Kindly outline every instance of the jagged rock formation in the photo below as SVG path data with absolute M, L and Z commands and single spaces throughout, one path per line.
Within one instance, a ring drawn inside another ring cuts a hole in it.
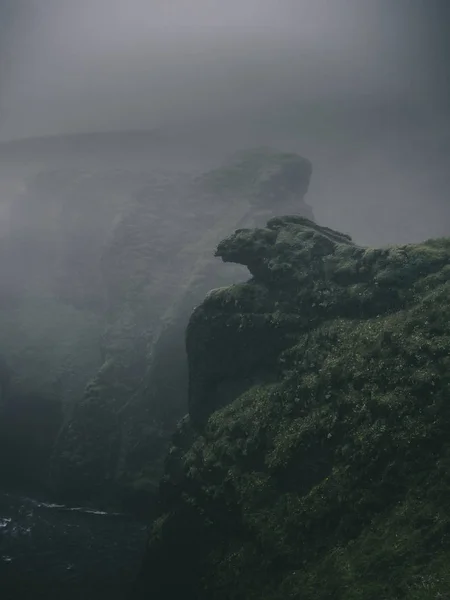
M 311 173 L 310 162 L 294 154 L 285 154 L 259 148 L 231 158 L 225 165 L 206 174 L 196 171 L 181 172 L 139 167 L 94 167 L 76 155 L 73 167 L 45 169 L 33 175 L 8 208 L 9 227 L 1 238 L 4 251 L 0 257 L 1 279 L 0 347 L 12 369 L 12 395 L 51 404 L 60 415 L 59 432 L 46 437 L 53 448 L 49 474 L 53 490 L 66 501 L 91 500 L 106 506 L 123 501 L 129 506 L 156 488 L 167 444 L 176 422 L 187 410 L 187 369 L 183 335 L 191 311 L 210 288 L 244 278 L 244 270 L 238 267 L 221 268 L 212 257 L 212 250 L 228 232 L 240 226 L 254 226 L 272 214 L 288 211 L 313 216 L 304 199 Z
M 161 510 L 153 528 L 134 598 L 183 598 L 187 600 L 283 600 L 287 598 L 365 600 L 428 600 L 447 597 L 450 590 L 448 497 L 450 490 L 450 448 L 448 438 L 450 422 L 450 239 L 436 239 L 419 244 L 376 249 L 355 246 L 349 237 L 298 217 L 272 218 L 264 228 L 242 229 L 218 245 L 217 256 L 247 266 L 253 276 L 248 282 L 212 291 L 192 315 L 187 332 L 190 416 L 180 424 L 169 452 L 160 491 Z

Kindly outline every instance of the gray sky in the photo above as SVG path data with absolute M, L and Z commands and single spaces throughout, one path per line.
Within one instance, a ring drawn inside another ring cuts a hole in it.
M 384 107 L 428 113 L 443 103 L 436 31 L 438 0 L 205 0 L 0 0 L 0 139 L 73 132 L 162 127 L 175 128 L 188 125 L 206 127 L 251 119 L 258 121 L 274 119 L 280 111 L 290 115 L 302 110 L 306 118 L 329 111 L 348 119 L 354 111 Z

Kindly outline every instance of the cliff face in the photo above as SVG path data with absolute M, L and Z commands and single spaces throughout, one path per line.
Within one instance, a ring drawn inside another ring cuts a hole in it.
M 357 247 L 348 237 L 299 217 L 272 218 L 264 228 L 242 229 L 218 245 L 217 256 L 247 266 L 252 276 L 249 282 L 211 291 L 192 315 L 187 332 L 189 367 L 189 416 L 180 425 L 173 440 L 160 489 L 161 512 L 154 524 L 135 597 L 229 600 L 283 600 L 287 598 L 360 600 L 445 598 L 450 590 L 449 541 L 450 448 L 448 434 L 450 423 L 450 239 L 431 240 L 421 244 L 376 249 Z
M 148 494 L 153 494 L 162 473 L 162 463 L 176 422 L 187 412 L 187 361 L 185 353 L 184 332 L 192 309 L 212 287 L 245 278 L 242 267 L 219 269 L 211 251 L 224 235 L 238 226 L 251 226 L 287 207 L 310 217 L 311 211 L 303 199 L 309 184 L 312 164 L 295 154 L 280 154 L 264 148 L 239 155 L 224 166 L 193 179 L 179 178 L 176 187 L 162 184 L 145 188 L 138 195 L 135 202 L 119 221 L 102 258 L 102 272 L 108 299 L 108 320 L 103 339 L 104 363 L 88 386 L 83 400 L 76 405 L 72 416 L 59 435 L 52 462 L 52 479 L 57 490 L 69 497 L 83 496 L 106 504 L 121 497 L 126 505 L 146 507 Z M 282 195 L 270 204 L 270 200 L 276 191 Z
M 0 350 L 11 370 L 10 408 L 0 401 L 0 445 L 5 456 L 27 455 L 24 443 L 29 429 L 28 416 L 39 413 L 51 415 L 51 428 L 39 420 L 37 439 L 45 440 L 45 455 L 51 454 L 51 461 L 44 460 L 39 472 L 65 501 L 92 501 L 105 506 L 123 501 L 130 508 L 157 486 L 170 433 L 187 409 L 187 365 L 183 335 L 191 311 L 210 288 L 244 278 L 243 267 L 218 268 L 211 252 L 221 238 L 236 227 L 254 225 L 289 207 L 299 214 L 312 215 L 304 199 L 311 173 L 310 162 L 297 156 L 259 148 L 235 157 L 213 172 L 165 170 L 157 163 L 144 166 L 144 147 L 130 157 L 108 155 L 105 165 L 92 153 L 91 159 L 75 151 L 72 166 L 50 162 L 16 188 L 16 196 L 4 207 L 9 226 L 0 235 L 3 252 L 0 257 Z M 30 470 L 35 472 L 35 446 L 29 447 Z M 13 462 L 9 463 L 10 471 L 24 472 Z M 269 200 L 274 191 L 280 195 L 276 203 Z

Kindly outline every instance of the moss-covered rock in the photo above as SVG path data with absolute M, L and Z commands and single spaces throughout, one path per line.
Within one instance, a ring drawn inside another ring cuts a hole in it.
M 241 230 L 219 244 L 217 253 L 225 260 L 245 264 L 254 276 L 249 282 L 213 291 L 193 313 L 187 332 L 190 416 L 180 424 L 167 458 L 165 475 L 160 486 L 161 513 L 154 523 L 135 597 L 223 600 L 283 600 L 287 598 L 361 600 L 428 600 L 450 596 L 450 515 L 448 507 L 450 472 L 450 239 L 436 239 L 419 244 L 376 249 L 358 247 L 346 236 L 301 218 L 271 219 L 265 228 Z

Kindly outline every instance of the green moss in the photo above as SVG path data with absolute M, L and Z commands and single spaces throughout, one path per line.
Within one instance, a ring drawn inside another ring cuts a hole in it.
M 285 598 L 355 600 L 428 600 L 447 597 L 450 592 L 450 517 L 447 509 L 450 490 L 450 302 L 450 240 L 434 240 L 415 245 L 370 250 L 354 246 L 348 238 L 299 220 L 288 219 L 270 223 L 266 230 L 241 231 L 219 245 L 218 253 L 226 260 L 243 261 L 254 273 L 254 281 L 212 293 L 192 316 L 188 331 L 191 389 L 191 423 L 184 422 L 170 452 L 164 482 L 163 511 L 165 527 L 180 528 L 179 543 L 195 542 L 196 534 L 202 541 L 189 560 L 195 575 L 186 583 L 185 597 L 214 600 L 280 600 Z M 150 540 L 150 552 L 142 576 L 152 573 L 152 589 L 164 594 L 168 587 L 154 572 L 178 572 L 180 559 L 155 559 L 171 538 L 162 533 Z M 183 533 L 182 522 L 193 510 L 198 520 L 194 532 Z M 225 384 L 230 386 L 226 405 L 215 402 Z M 274 282 L 273 265 L 287 264 L 282 277 Z M 260 371 L 271 372 L 271 381 L 265 381 Z M 233 388 L 229 381 L 240 381 L 242 386 Z M 196 419 L 201 404 L 203 419 Z

